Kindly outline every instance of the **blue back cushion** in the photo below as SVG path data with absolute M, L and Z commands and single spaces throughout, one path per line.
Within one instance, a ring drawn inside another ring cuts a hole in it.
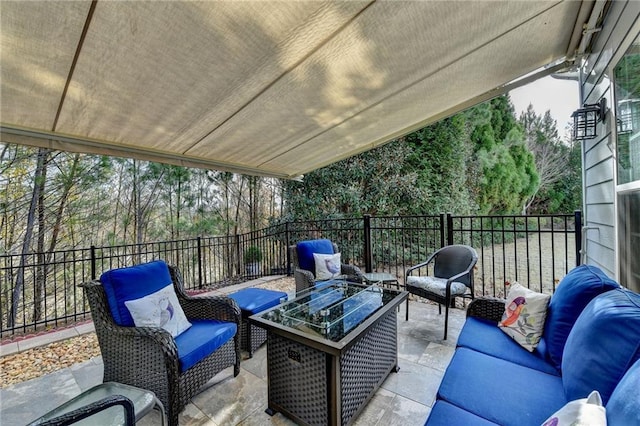
M 124 302 L 126 301 L 140 298 L 157 291 L 172 283 L 171 277 L 167 266 L 165 262 L 161 260 L 155 261 L 130 267 L 110 270 L 101 275 L 100 280 L 104 289 L 112 316 L 116 324 L 123 326 L 134 326 L 134 322 Z
M 617 426 L 640 425 L 640 361 L 637 361 L 627 372 L 614 391 L 606 406 L 607 426 Z
M 568 401 L 587 397 L 591 391 L 598 390 L 605 406 L 614 389 L 626 372 L 640 357 L 640 295 L 623 288 L 607 292 L 593 299 L 585 308 L 575 323 L 566 343 L 562 365 L 563 385 Z
M 318 239 L 314 240 L 308 240 L 297 243 L 297 250 L 299 265 L 301 269 L 311 271 L 315 276 L 315 263 L 313 255 L 314 253 L 321 254 L 334 254 L 333 246 L 330 240 L 326 239 Z
M 561 367 L 563 352 L 567 338 L 576 320 L 586 305 L 595 297 L 604 292 L 621 287 L 618 283 L 610 278 L 597 267 L 589 265 L 582 265 L 570 271 L 562 280 L 552 297 L 548 307 L 543 336 L 546 342 L 548 356 L 552 363 L 557 369 Z

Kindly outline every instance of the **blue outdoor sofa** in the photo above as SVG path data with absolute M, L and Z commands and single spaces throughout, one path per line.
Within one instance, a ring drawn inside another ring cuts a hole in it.
M 459 337 L 455 353 L 446 371 L 438 391 L 437 397 L 426 424 L 430 426 L 449 425 L 540 425 L 569 402 L 585 398 L 595 389 L 599 392 L 606 410 L 607 425 L 640 425 L 640 295 L 623 288 L 596 267 L 584 265 L 573 269 L 561 282 L 549 303 L 543 334 L 539 344 L 533 352 L 527 351 L 503 332 L 497 325 L 505 309 L 503 299 L 479 298 L 471 303 L 467 312 L 467 319 Z

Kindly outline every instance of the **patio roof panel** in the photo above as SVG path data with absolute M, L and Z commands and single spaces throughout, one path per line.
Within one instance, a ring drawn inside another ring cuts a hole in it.
M 184 165 L 290 178 L 364 151 L 469 106 L 490 94 L 495 97 L 511 81 L 574 52 L 576 42 L 575 32 L 591 2 L 558 1 L 482 2 L 96 2 L 73 71 L 71 66 L 90 2 L 2 2 L 2 141 L 92 153 L 119 155 Z M 22 70 L 43 70 L 25 79 Z M 54 129 L 55 115 L 62 98 L 61 114 Z M 69 88 L 65 95 L 64 82 L 69 78 Z

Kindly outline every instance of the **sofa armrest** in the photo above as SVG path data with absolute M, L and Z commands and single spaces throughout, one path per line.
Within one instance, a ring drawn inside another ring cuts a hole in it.
M 466 312 L 467 317 L 475 317 L 488 320 L 497 323 L 501 320 L 505 309 L 505 300 L 491 297 L 481 297 L 473 300 L 469 305 Z

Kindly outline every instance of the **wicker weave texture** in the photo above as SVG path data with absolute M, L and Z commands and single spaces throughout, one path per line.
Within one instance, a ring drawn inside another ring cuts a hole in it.
M 476 317 L 492 321 L 496 323 L 500 322 L 505 309 L 505 300 L 491 297 L 481 297 L 483 298 L 478 298 L 471 302 L 468 307 L 466 313 L 467 317 Z
M 269 332 L 267 354 L 269 373 L 269 407 L 277 411 L 281 411 L 299 422 L 310 425 L 349 424 L 362 409 L 388 375 L 397 365 L 397 317 L 394 308 L 384 315 L 363 334 L 359 337 L 357 341 L 339 356 L 337 364 L 338 371 L 336 389 L 331 388 L 331 378 L 335 376 L 332 370 L 333 355 Z M 331 411 L 331 406 L 340 408 L 340 412 L 336 413 Z M 299 357 L 299 361 L 291 358 Z
M 164 406 L 169 424 L 178 425 L 178 414 L 203 385 L 220 371 L 230 366 L 234 366 L 234 376 L 239 373 L 241 356 L 239 332 L 235 337 L 185 372 L 180 371 L 176 344 L 171 335 L 160 327 L 121 327 L 113 321 L 104 290 L 99 280 L 81 284 L 88 298 L 104 364 L 103 382 L 114 381 L 153 391 Z M 170 268 L 177 296 L 187 318 L 216 319 L 235 322 L 240 327 L 240 310 L 232 299 L 221 297 L 191 298 L 184 293 L 181 278 L 177 270 Z
M 316 425 L 321 426 L 329 424 L 328 407 L 329 400 L 327 354 L 318 350 L 269 332 L 267 346 L 269 389 L 269 406 L 278 410 L 284 410 L 288 414 L 309 425 Z M 299 354 L 300 362 L 291 359 L 289 355 Z
M 355 414 L 362 408 L 364 403 L 372 396 L 385 379 L 391 370 L 397 366 L 397 317 L 394 311 L 390 311 L 373 326 L 363 337 L 341 356 L 340 363 L 342 419 L 342 424 L 348 424 Z
M 253 325 L 248 322 L 247 318 L 243 317 L 242 321 L 241 330 L 241 349 L 249 352 L 250 358 L 256 350 L 264 343 L 266 342 L 267 337 L 267 333 L 266 329 Z

